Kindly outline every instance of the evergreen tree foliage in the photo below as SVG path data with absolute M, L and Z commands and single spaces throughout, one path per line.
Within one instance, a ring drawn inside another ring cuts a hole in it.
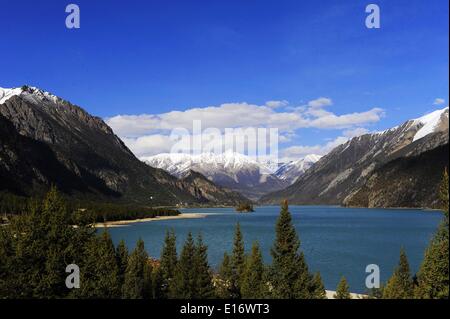
M 276 237 L 274 245 L 271 251 L 273 260 L 271 273 L 272 281 L 271 283 L 273 287 L 272 292 L 274 298 L 289 299 L 307 299 L 312 297 L 310 291 L 312 283 L 312 276 L 310 275 L 302 252 L 299 252 L 300 242 L 295 229 L 292 223 L 292 217 L 288 210 L 288 204 L 285 200 L 282 205 L 281 212 L 276 224 Z
M 176 240 L 176 236 L 172 229 L 166 232 L 164 244 L 161 254 L 160 263 L 160 270 L 155 279 L 160 276 L 161 282 L 160 288 L 161 290 L 159 294 L 164 297 L 168 297 L 168 288 L 175 275 L 177 264 L 177 259 Z
M 316 273 L 315 273 L 312 280 L 311 291 L 311 297 L 314 299 L 326 299 L 326 293 L 324 285 L 321 276 L 319 272 L 318 272 Z
M 170 283 L 169 288 L 169 297 L 175 299 L 192 299 L 196 294 L 195 287 L 196 289 L 196 272 L 195 265 L 196 253 L 196 249 L 193 238 L 191 233 L 189 233 L 182 249 L 179 260 L 177 263 L 176 270 L 174 278 Z
M 326 298 L 325 291 L 320 274 L 311 275 L 300 247 L 300 241 L 293 225 L 287 202 L 283 203 L 276 225 L 275 241 L 271 250 L 272 263 L 269 267 L 265 265 L 257 242 L 252 245 L 251 253 L 246 257 L 242 231 L 237 223 L 231 255 L 225 253 L 218 274 L 214 276 L 208 264 L 207 248 L 200 235 L 197 241 L 189 234 L 178 258 L 176 246 L 176 237 L 173 230 L 167 232 L 159 263 L 150 260 L 145 250 L 143 241 L 139 240 L 130 255 L 123 241 L 115 248 L 107 230 L 98 235 L 92 225 L 92 221 L 98 218 L 80 210 L 72 210 L 53 186 L 42 201 L 33 200 L 25 204 L 16 198 L 9 197 L 8 202 L 1 205 L 6 211 L 14 207 L 21 207 L 23 214 L 8 219 L 9 224 L 0 226 L 0 298 L 127 298 L 131 299 L 150 298 L 176 298 L 189 299 L 218 297 L 227 299 L 240 298 L 275 298 L 292 299 Z M 439 190 L 445 217 L 428 247 L 417 277 L 412 279 L 405 251 L 401 250 L 399 263 L 392 276 L 384 287 L 373 291 L 369 298 L 449 298 L 449 254 L 448 175 L 446 170 Z M 69 264 L 80 265 L 81 284 L 79 289 L 68 289 L 64 283 L 68 274 L 64 271 Z M 339 299 L 351 298 L 347 281 L 343 276 L 338 286 L 335 297 Z
M 399 264 L 383 290 L 383 299 L 409 299 L 413 298 L 413 281 L 411 276 L 410 269 L 406 254 L 403 248 L 402 250 L 401 248 Z
M 238 288 L 234 286 L 235 282 L 233 279 L 233 270 L 232 265 L 231 258 L 228 253 L 225 252 L 222 262 L 219 268 L 219 272 L 217 277 L 215 281 L 216 289 L 216 293 L 219 298 L 226 299 L 234 299 L 238 297 L 235 294 Z
M 10 225 L 1 228 L 0 235 L 0 271 L 0 297 L 11 298 L 61 298 L 69 296 L 70 291 L 65 285 L 66 274 L 65 269 L 68 264 L 81 264 L 84 246 L 93 235 L 93 231 L 81 225 L 77 230 L 72 226 L 70 215 L 62 198 L 55 187 L 52 188 L 41 203 L 30 201 L 27 214 L 12 219 Z
M 256 241 L 252 246 L 251 254 L 247 259 L 245 271 L 243 274 L 241 290 L 242 294 L 242 298 L 249 299 L 255 299 L 264 298 L 266 293 L 265 289 L 264 276 L 264 267 L 262 255 L 259 246 L 259 245 Z
M 214 287 L 212 283 L 212 277 L 209 266 L 208 262 L 207 247 L 203 242 L 202 236 L 199 234 L 197 241 L 195 249 L 195 257 L 194 261 L 195 275 L 195 287 L 193 295 L 193 298 L 200 299 L 208 299 L 214 297 Z
M 81 298 L 109 298 L 120 298 L 121 286 L 118 267 L 115 253 L 115 249 L 109 234 L 105 229 L 101 236 L 92 238 L 86 247 L 84 260 L 80 269 L 80 279 L 81 283 L 80 288 L 73 291 L 74 295 Z
M 431 241 L 425 253 L 425 256 L 417 275 L 417 279 L 418 285 L 415 294 L 417 298 L 428 299 L 449 299 L 449 210 L 448 173 L 446 168 L 440 188 L 440 196 L 442 203 L 442 208 L 444 212 L 444 217 L 434 237 Z
M 124 283 L 122 289 L 122 294 L 123 298 L 128 299 L 142 299 L 146 296 L 147 281 L 146 283 L 147 278 L 148 268 L 148 256 L 145 250 L 143 241 L 139 239 L 136 245 L 136 247 L 129 256 L 128 261 L 127 267 L 125 272 Z
M 168 290 L 164 283 L 163 278 L 161 267 L 159 266 L 160 267 L 155 267 L 153 268 L 152 277 L 152 298 L 155 299 L 164 299 L 168 297 L 168 293 L 163 289 Z
M 124 240 L 121 240 L 118 245 L 116 249 L 116 261 L 118 266 L 119 276 L 119 281 L 121 287 L 124 283 L 124 279 L 127 266 L 128 262 L 129 253 L 125 243 Z
M 231 259 L 232 269 L 232 275 L 231 279 L 233 288 L 234 286 L 237 290 L 232 293 L 239 298 L 241 295 L 241 284 L 240 280 L 243 278 L 243 274 L 245 270 L 245 249 L 243 237 L 239 223 L 237 223 L 235 231 L 233 247 Z
M 342 277 L 337 287 L 336 294 L 335 292 L 334 298 L 337 299 L 352 299 L 352 298 L 349 291 L 349 286 L 347 282 L 345 277 Z

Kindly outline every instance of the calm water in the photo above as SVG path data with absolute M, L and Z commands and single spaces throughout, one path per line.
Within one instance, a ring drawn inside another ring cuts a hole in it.
M 365 267 L 369 264 L 379 265 L 383 282 L 390 276 L 398 260 L 400 248 L 403 246 L 406 250 L 412 270 L 416 272 L 421 262 L 426 247 L 442 217 L 441 212 L 414 210 L 363 209 L 322 206 L 289 206 L 301 241 L 301 245 L 311 270 L 320 272 L 327 289 L 335 290 L 341 276 L 345 275 L 353 292 L 365 292 Z M 253 214 L 236 214 L 232 208 L 186 209 L 182 212 L 197 212 L 207 214 L 207 218 L 171 220 L 132 224 L 128 226 L 109 229 L 115 244 L 124 239 L 131 250 L 135 246 L 137 239 L 142 238 L 150 255 L 159 257 L 166 229 L 173 228 L 178 236 L 178 247 L 180 248 L 189 231 L 195 234 L 201 232 L 205 242 L 209 247 L 209 259 L 212 267 L 217 268 L 225 251 L 231 251 L 235 224 L 239 222 L 243 231 L 247 251 L 254 240 L 259 241 L 266 262 L 271 262 L 270 251 L 274 238 L 274 228 L 280 207 L 266 206 L 257 208 Z

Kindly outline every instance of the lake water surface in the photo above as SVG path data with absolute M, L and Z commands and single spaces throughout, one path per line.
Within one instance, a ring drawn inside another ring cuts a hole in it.
M 334 291 L 342 275 L 346 277 L 353 292 L 365 292 L 365 269 L 368 264 L 376 264 L 380 267 L 382 280 L 385 281 L 391 274 L 398 261 L 400 248 L 405 248 L 413 272 L 417 271 L 422 260 L 424 252 L 442 217 L 441 212 L 418 210 L 346 208 L 330 206 L 290 206 L 289 209 L 301 241 L 301 248 L 304 252 L 310 269 L 321 273 L 326 288 Z M 239 214 L 231 208 L 182 209 L 182 212 L 195 212 L 207 214 L 207 218 L 167 220 L 131 224 L 127 226 L 108 229 L 116 245 L 123 238 L 131 250 L 139 238 L 143 238 L 147 250 L 151 256 L 159 257 L 166 230 L 173 228 L 177 234 L 178 250 L 190 230 L 194 235 L 201 233 L 208 248 L 210 264 L 216 270 L 225 252 L 232 249 L 233 236 L 236 222 L 240 223 L 244 236 L 247 252 L 253 241 L 258 240 L 266 262 L 271 263 L 270 251 L 275 235 L 274 229 L 280 208 L 275 206 L 255 207 L 255 213 Z

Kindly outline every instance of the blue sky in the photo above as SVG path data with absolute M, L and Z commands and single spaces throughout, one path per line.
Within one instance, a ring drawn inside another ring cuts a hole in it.
M 448 104 L 449 75 L 448 70 L 448 0 L 405 0 L 385 1 L 378 0 L 268 1 L 186 1 L 108 1 L 74 0 L 81 10 L 81 29 L 71 31 L 65 27 L 65 1 L 0 1 L 0 87 L 16 87 L 26 83 L 50 91 L 83 107 L 92 114 L 107 118 L 119 115 L 163 114 L 176 110 L 182 111 L 227 103 L 245 103 L 262 107 L 269 101 L 288 101 L 289 105 L 273 109 L 274 113 L 289 112 L 321 97 L 332 100 L 323 108 L 337 116 L 367 112 L 376 108 L 383 109 L 383 115 L 377 120 L 340 127 L 300 127 L 295 129 L 285 147 L 300 145 L 322 145 L 346 134 L 345 130 L 365 129 L 370 131 L 384 129 Z M 370 3 L 379 4 L 381 11 L 381 29 L 365 28 L 365 6 Z M 161 128 L 152 128 L 141 135 L 166 134 Z M 433 104 L 436 98 L 444 99 L 445 103 L 438 106 Z M 124 136 L 118 127 L 118 135 Z

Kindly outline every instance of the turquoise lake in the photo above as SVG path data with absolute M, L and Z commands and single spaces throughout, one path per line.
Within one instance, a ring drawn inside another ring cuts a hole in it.
M 435 211 L 392 209 L 368 209 L 327 206 L 290 206 L 289 209 L 301 241 L 301 246 L 311 271 L 320 271 L 326 288 L 334 291 L 342 275 L 346 277 L 353 292 L 365 292 L 365 269 L 368 264 L 376 264 L 380 267 L 382 282 L 388 278 L 397 264 L 401 247 L 405 248 L 410 264 L 412 272 L 416 273 L 423 258 L 424 252 L 442 217 L 442 213 Z M 243 231 L 247 252 L 253 241 L 259 241 L 266 263 L 271 263 L 270 249 L 273 243 L 275 225 L 280 208 L 273 206 L 255 207 L 255 213 L 239 214 L 231 208 L 182 209 L 183 212 L 208 214 L 206 218 L 153 221 L 133 224 L 122 227 L 108 229 L 116 245 L 122 238 L 131 250 L 140 237 L 144 240 L 148 253 L 154 257 L 159 257 L 166 230 L 175 229 L 179 249 L 190 230 L 194 235 L 201 233 L 208 248 L 209 260 L 212 267 L 217 270 L 225 251 L 231 251 L 235 226 L 238 221 Z

